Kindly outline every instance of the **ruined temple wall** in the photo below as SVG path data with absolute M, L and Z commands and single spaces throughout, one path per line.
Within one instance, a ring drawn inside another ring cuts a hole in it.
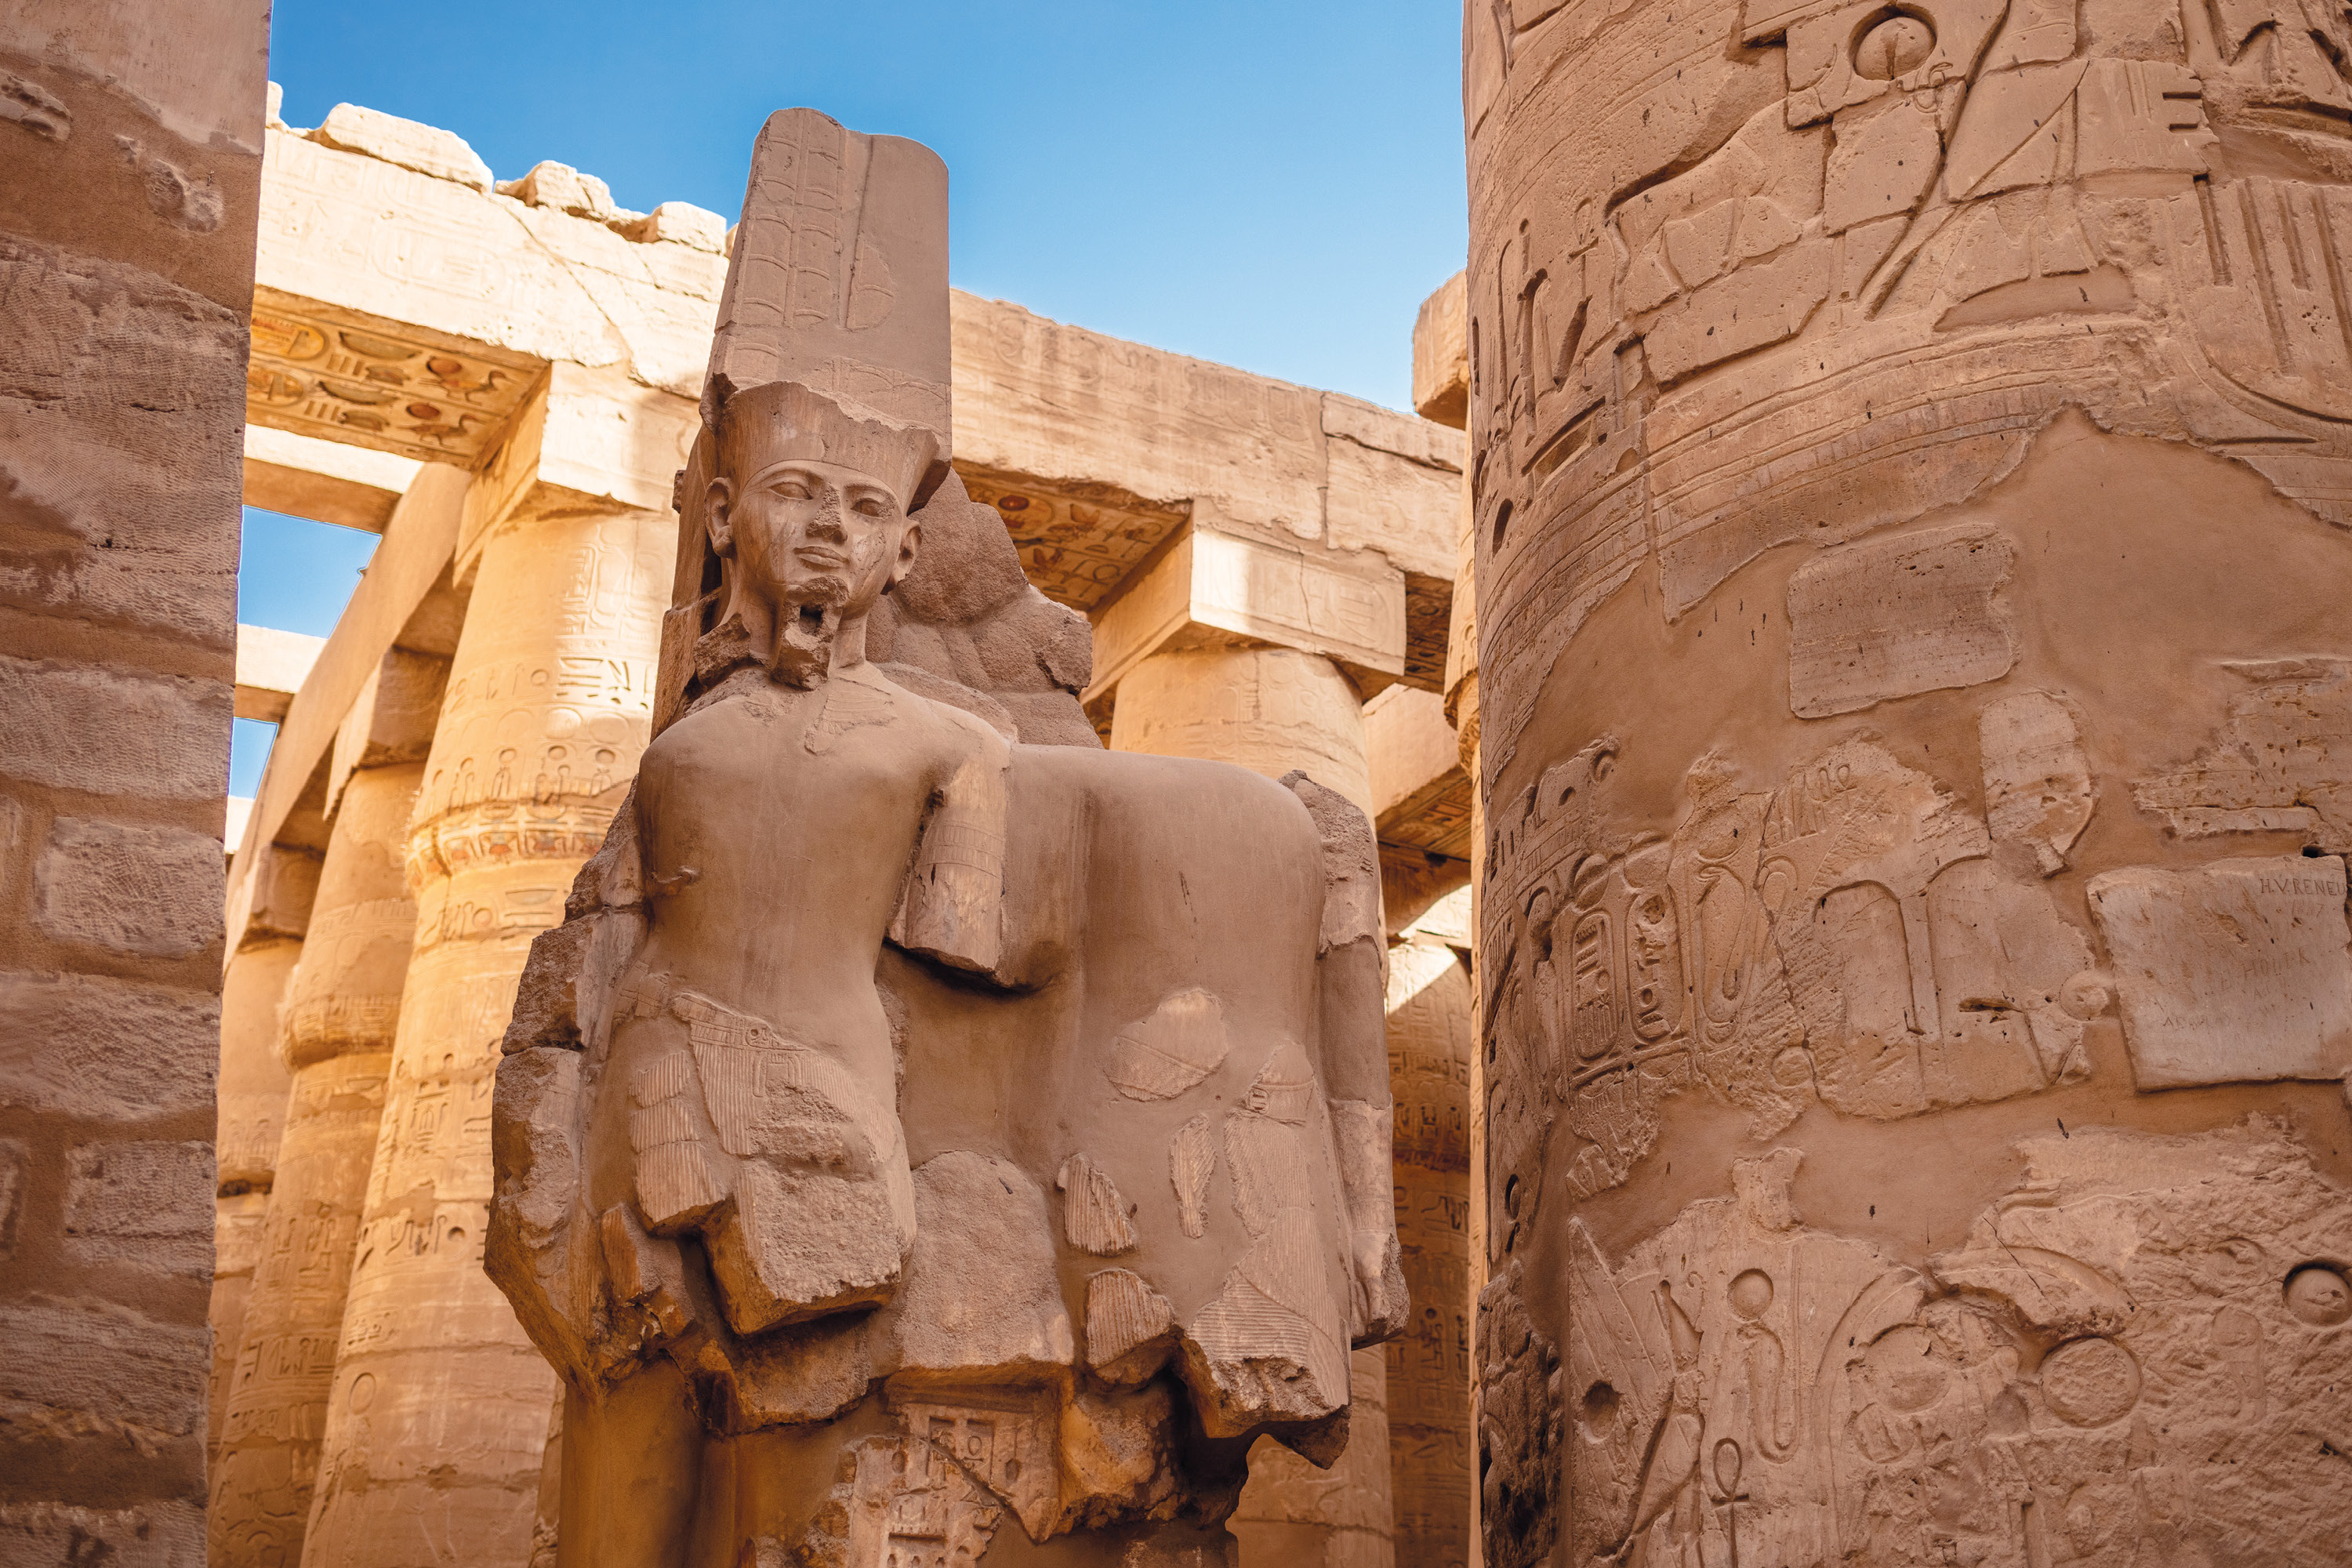
M 1921 6 L 1721 1 L 1677 7 L 1469 6 L 1465 43 L 1473 226 L 1469 335 L 1485 836 L 1481 981 L 1488 1270 L 1479 1324 L 1487 1560 L 2079 1563 L 2336 1561 L 2347 1478 L 2299 1436 L 2352 1415 L 2352 1140 L 2340 1079 L 2352 1059 L 2350 853 L 2352 309 L 2344 20 L 2312 10 L 2104 1 Z
M 216 1057 L 222 962 L 222 792 L 230 730 L 243 382 L 266 70 L 267 6 L 163 3 L 0 7 L 0 1331 L 11 1348 L 0 1391 L 0 1561 L 192 1563 L 202 1560 Z

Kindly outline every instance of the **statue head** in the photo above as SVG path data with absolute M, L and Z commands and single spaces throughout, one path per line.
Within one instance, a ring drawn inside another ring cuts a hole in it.
M 738 617 L 773 675 L 800 684 L 823 676 L 837 658 L 853 663 L 863 657 L 863 622 L 879 597 L 910 571 L 919 544 L 920 525 L 909 515 L 942 465 L 934 432 L 852 409 L 798 383 L 777 381 L 727 397 L 718 412 L 716 471 L 704 497 L 703 516 L 714 552 L 729 564 L 730 617 Z

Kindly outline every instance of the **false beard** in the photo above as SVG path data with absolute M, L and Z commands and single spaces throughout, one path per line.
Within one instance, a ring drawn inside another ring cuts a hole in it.
M 841 620 L 841 592 L 824 592 L 823 597 L 806 602 L 785 601 L 775 605 L 774 629 L 769 664 L 770 679 L 803 690 L 813 689 L 827 679 Z M 820 590 L 833 588 L 829 583 Z

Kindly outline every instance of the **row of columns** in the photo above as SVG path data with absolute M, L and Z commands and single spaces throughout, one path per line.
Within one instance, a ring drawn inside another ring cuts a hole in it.
M 526 1563 L 556 1380 L 480 1268 L 492 1178 L 488 1104 L 499 1045 L 531 937 L 558 921 L 572 877 L 598 844 L 646 741 L 660 619 L 668 601 L 675 521 L 649 511 L 571 511 L 499 526 L 458 564 L 473 584 L 463 630 L 424 735 L 386 734 L 381 719 L 416 710 L 415 656 L 395 647 L 336 743 L 327 849 L 301 942 L 272 934 L 240 947 L 225 980 L 224 1071 L 249 1100 L 277 1087 L 281 1131 L 247 1191 L 223 1197 L 221 1230 L 253 1258 L 247 1269 L 226 1245 L 212 1311 L 222 1354 L 215 1375 L 210 1559 L 215 1568 L 404 1568 L 418 1563 Z
M 531 936 L 558 921 L 572 874 L 595 847 L 646 742 L 661 615 L 668 597 L 675 521 L 628 510 L 509 522 L 478 548 L 472 594 L 425 761 L 353 767 L 341 783 L 305 942 L 273 938 L 241 948 L 229 967 L 223 1057 L 264 1098 L 275 1070 L 284 1130 L 261 1191 L 224 1198 L 223 1230 L 257 1242 L 248 1276 L 227 1268 L 215 1286 L 215 1327 L 229 1354 L 215 1395 L 212 1553 L 215 1568 L 296 1564 L 395 1568 L 424 1562 L 528 1562 L 555 1381 L 480 1267 L 491 1179 L 488 1110 L 499 1042 Z M 1460 1225 L 1462 1170 L 1416 1154 L 1398 1163 L 1398 1202 L 1414 1299 L 1436 1308 L 1403 1346 L 1355 1352 L 1353 1441 L 1330 1473 L 1264 1442 L 1234 1526 L 1249 1568 L 1305 1558 L 1330 1568 L 1393 1568 L 1398 1501 L 1420 1496 L 1429 1447 L 1461 1431 L 1467 1396 L 1457 1303 L 1467 1263 Z M 1362 715 L 1355 685 L 1330 659 L 1285 647 L 1239 647 L 1155 653 L 1119 681 L 1112 747 L 1234 762 L 1275 777 L 1297 767 L 1372 810 Z M 1445 1115 L 1444 1079 L 1466 1079 L 1468 984 L 1448 951 L 1405 952 L 1393 967 L 1391 1009 L 1411 1012 L 1415 1039 L 1463 1065 L 1399 1095 L 1415 1123 Z M 1404 1568 L 1457 1568 L 1465 1519 L 1414 1522 Z M 1391 1365 L 1408 1370 L 1391 1406 Z

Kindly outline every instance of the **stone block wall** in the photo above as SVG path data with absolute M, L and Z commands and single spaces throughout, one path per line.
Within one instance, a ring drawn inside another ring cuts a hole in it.
M 222 960 L 223 788 L 231 721 L 244 382 L 266 77 L 268 7 L 261 0 L 100 0 L 73 6 L 0 5 L 0 1562 L 192 1565 L 202 1561 L 216 1059 Z

